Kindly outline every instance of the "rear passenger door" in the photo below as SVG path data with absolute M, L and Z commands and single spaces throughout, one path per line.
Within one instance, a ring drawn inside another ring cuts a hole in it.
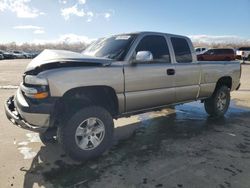
M 140 51 L 150 51 L 153 56 L 152 62 L 144 62 L 129 64 L 124 67 L 125 81 L 126 112 L 141 110 L 142 109 L 156 107 L 161 106 L 175 102 L 174 76 L 174 66 L 171 62 L 169 47 L 168 43 L 164 35 L 150 35 L 152 34 L 143 36 L 142 37 L 137 44 L 134 44 L 135 49 L 133 51 L 134 56 L 133 56 L 131 62 L 135 58 L 135 54 Z
M 170 37 L 173 49 L 175 65 L 175 78 L 176 98 L 176 102 L 182 102 L 196 99 L 198 95 L 199 89 L 200 75 L 201 71 L 200 64 L 195 61 L 194 62 L 193 52 L 190 50 L 193 48 L 191 42 L 188 42 L 187 39 L 179 37 Z

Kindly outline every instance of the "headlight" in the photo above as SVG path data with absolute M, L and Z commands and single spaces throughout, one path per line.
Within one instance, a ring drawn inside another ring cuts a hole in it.
M 48 85 L 48 83 L 47 79 L 43 78 L 39 78 L 35 76 L 31 75 L 26 75 L 24 79 L 24 83 L 26 84 L 35 85 Z

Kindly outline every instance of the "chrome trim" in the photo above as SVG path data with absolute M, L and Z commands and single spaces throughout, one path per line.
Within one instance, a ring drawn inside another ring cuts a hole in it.
M 20 87 L 23 92 L 27 94 L 36 94 L 38 92 L 37 89 L 31 87 L 27 87 L 23 85 L 25 84 L 21 83 Z

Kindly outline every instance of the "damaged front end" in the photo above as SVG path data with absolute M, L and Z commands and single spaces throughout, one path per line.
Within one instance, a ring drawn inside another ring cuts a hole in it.
M 42 77 L 38 74 L 48 70 L 69 67 L 96 66 L 106 66 L 110 64 L 112 60 L 106 59 L 102 59 L 90 57 L 86 57 L 81 54 L 73 52 L 56 50 L 44 50 L 42 53 L 30 62 L 26 69 L 23 77 L 23 81 L 17 91 L 15 96 L 11 96 L 5 103 L 5 110 L 7 118 L 14 124 L 25 129 L 37 132 L 42 132 L 46 131 L 49 127 L 53 126 L 53 120 L 52 116 L 55 105 L 58 98 L 51 96 L 50 91 L 49 83 L 46 77 Z

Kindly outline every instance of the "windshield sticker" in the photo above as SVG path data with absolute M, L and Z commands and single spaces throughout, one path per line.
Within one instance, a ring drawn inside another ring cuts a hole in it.
M 118 36 L 114 39 L 117 40 L 127 40 L 132 36 L 126 35 L 121 35 L 123 36 Z

